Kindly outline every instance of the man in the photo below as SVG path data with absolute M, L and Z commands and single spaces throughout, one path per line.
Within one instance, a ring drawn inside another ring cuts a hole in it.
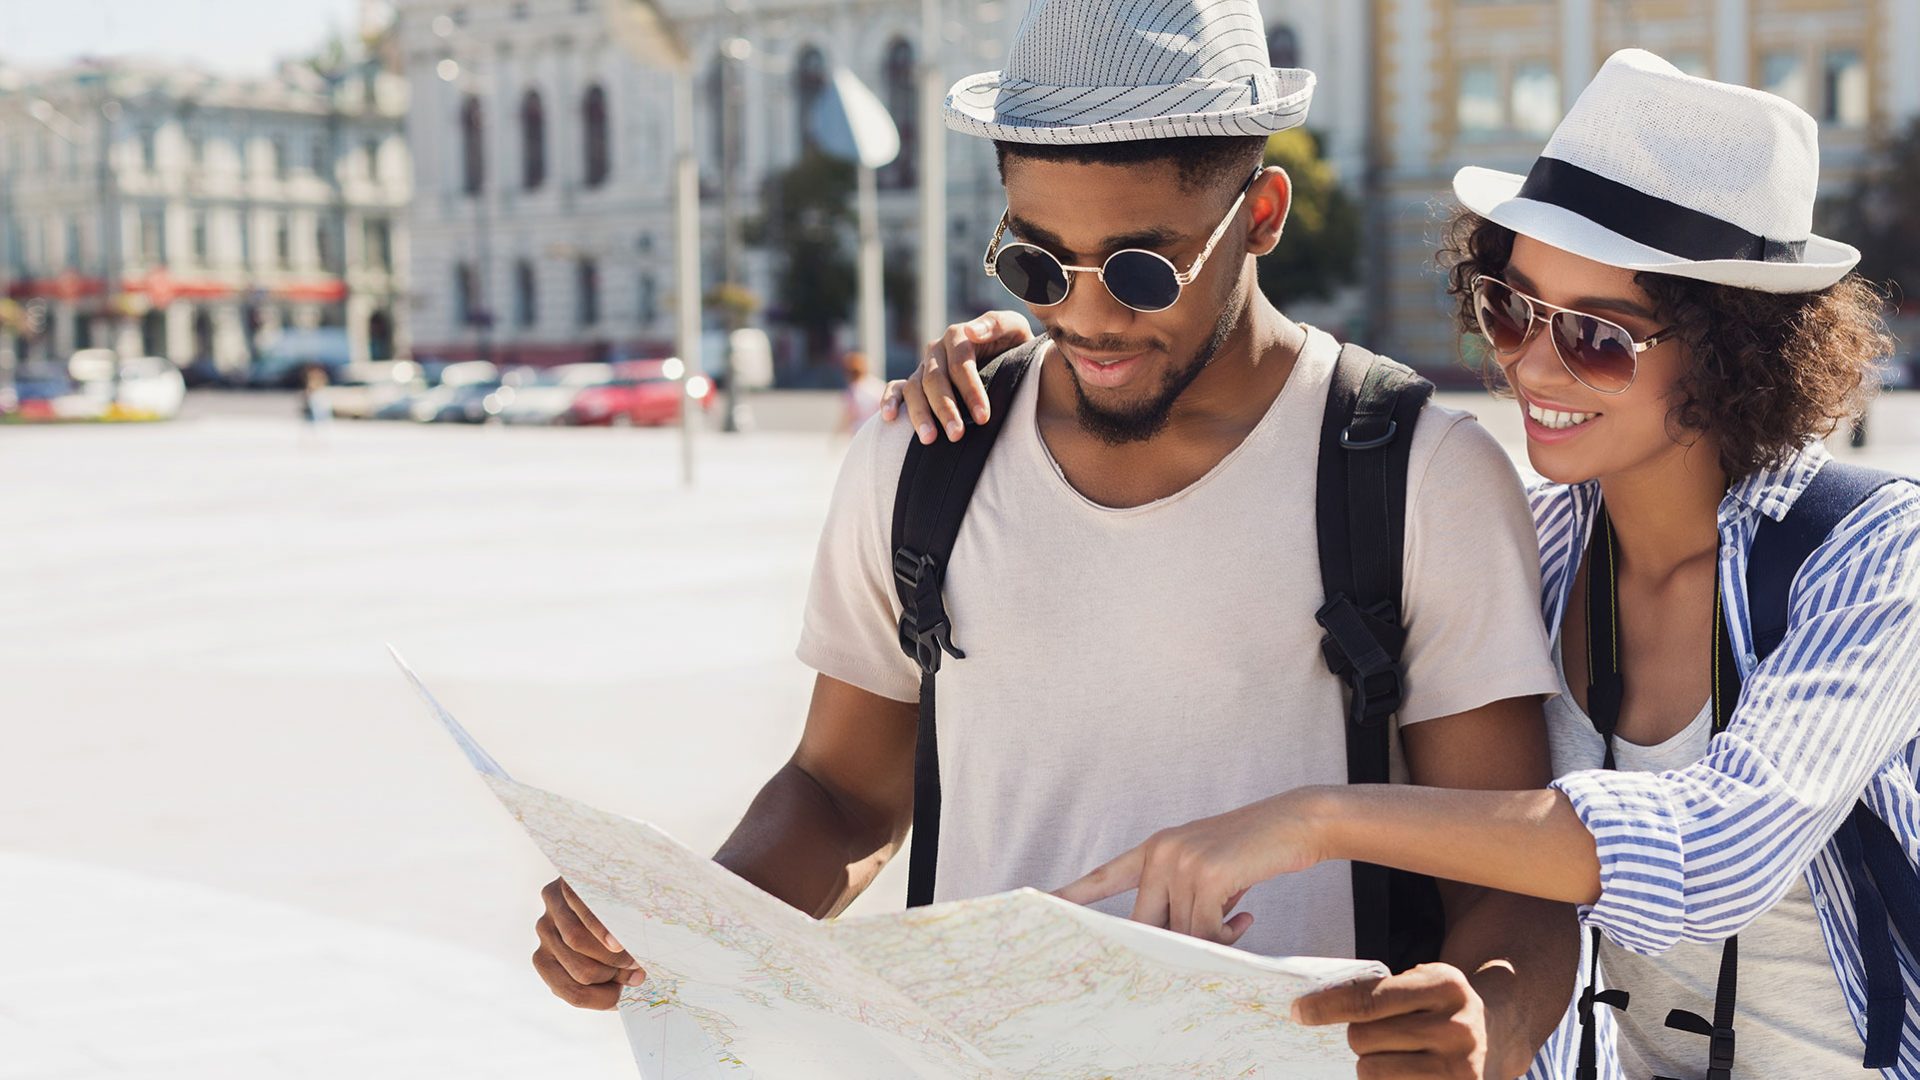
M 1277 244 L 1291 199 L 1284 172 L 1259 168 L 1265 135 L 1303 122 L 1313 76 L 1269 68 L 1255 0 L 1035 0 L 1005 70 L 962 80 L 947 101 L 949 125 L 997 141 L 1009 210 L 993 266 L 1049 331 L 1005 418 L 946 572 L 945 601 L 966 659 L 945 665 L 938 681 L 942 807 L 935 897 L 946 900 L 1026 885 L 1057 888 L 1166 826 L 1231 809 L 1290 787 L 1345 781 L 1342 688 L 1319 655 L 1314 462 L 1337 344 L 1288 320 L 1258 292 L 1253 260 Z M 815 917 L 841 912 L 900 847 L 912 818 L 918 665 L 899 646 L 889 522 L 909 428 L 868 424 L 851 445 L 817 556 L 799 657 L 820 672 L 799 749 L 759 794 L 716 860 Z M 1537 551 L 1531 519 L 1506 456 L 1468 416 L 1430 406 L 1413 435 L 1407 500 L 1405 697 L 1397 719 L 1406 775 L 1423 784 L 1507 789 L 1544 785 L 1548 768 L 1538 698 L 1557 689 L 1538 613 Z M 1570 909 L 1500 894 L 1449 888 L 1444 962 L 1303 1004 L 1306 1021 L 1347 1024 L 1365 1075 L 1518 1075 L 1564 1012 L 1574 977 L 1576 938 Z M 1348 870 L 1332 865 L 1264 885 L 1210 922 L 1240 947 L 1267 954 L 1352 955 L 1354 930 Z M 535 965 L 558 996 L 602 1009 L 645 976 L 560 881 L 548 886 Z M 1168 912 L 1159 922 L 1188 930 L 1208 919 Z

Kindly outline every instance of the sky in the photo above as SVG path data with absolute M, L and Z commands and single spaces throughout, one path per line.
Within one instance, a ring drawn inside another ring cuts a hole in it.
M 277 58 L 306 51 L 326 38 L 331 29 L 350 34 L 356 28 L 358 0 L 0 0 L 0 62 L 38 66 L 63 62 L 82 56 L 145 55 L 187 60 L 227 73 L 259 73 L 269 71 Z

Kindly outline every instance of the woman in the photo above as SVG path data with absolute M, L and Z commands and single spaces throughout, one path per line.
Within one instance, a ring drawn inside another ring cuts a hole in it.
M 1920 718 L 1920 488 L 1904 481 L 1871 485 L 1794 578 L 1785 636 L 1772 651 L 1754 639 L 1747 565 L 1756 530 L 1785 517 L 1830 460 L 1819 438 L 1856 411 L 1875 358 L 1888 352 L 1879 296 L 1851 272 L 1858 252 L 1810 233 L 1818 161 L 1812 118 L 1775 96 L 1687 76 L 1652 55 L 1632 50 L 1613 57 L 1574 106 L 1527 178 L 1468 167 L 1454 181 L 1462 204 L 1443 254 L 1462 329 L 1479 334 L 1525 416 L 1529 460 L 1548 481 L 1532 494 L 1543 557 L 1543 606 L 1565 683 L 1547 711 L 1557 782 L 1545 791 L 1499 793 L 1396 787 L 1301 788 L 1221 816 L 1166 830 L 1061 891 L 1083 903 L 1138 889 L 1134 917 L 1179 931 L 1230 942 L 1226 917 L 1242 890 L 1329 859 L 1360 860 L 1579 905 L 1599 953 L 1592 973 L 1633 996 L 1601 1075 L 1725 1078 L 1735 1074 L 1748 1077 L 1853 1075 L 1864 1061 L 1891 1076 L 1920 1077 L 1920 1028 L 1912 1027 L 1914 959 L 1891 947 L 1887 919 L 1920 910 L 1913 865 L 1920 848 L 1914 745 Z M 979 412 L 986 403 L 968 360 L 1027 335 L 1018 315 L 999 313 L 949 333 L 942 352 L 963 370 L 958 397 Z M 943 365 L 930 360 L 904 394 L 917 426 L 959 419 Z M 1859 870 L 1862 829 L 1889 838 L 1870 882 Z M 1584 1015 L 1625 1000 L 1604 994 L 1582 1000 Z M 1604 1008 L 1584 1023 L 1589 1041 L 1612 1017 Z M 884 413 L 895 415 L 903 388 L 893 386 Z

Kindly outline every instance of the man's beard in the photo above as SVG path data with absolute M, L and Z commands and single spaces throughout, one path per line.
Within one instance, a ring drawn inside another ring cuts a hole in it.
M 1158 391 L 1145 401 L 1116 408 L 1102 405 L 1091 400 L 1072 363 L 1063 364 L 1074 387 L 1078 423 L 1086 431 L 1112 447 L 1150 440 L 1165 428 L 1178 399 L 1209 365 L 1229 335 L 1235 322 L 1235 312 L 1230 308 L 1224 312 L 1209 336 L 1186 363 L 1173 367 L 1165 373 Z

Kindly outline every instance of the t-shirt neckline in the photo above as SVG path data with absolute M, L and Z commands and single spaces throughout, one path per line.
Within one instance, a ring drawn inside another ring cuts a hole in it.
M 1034 377 L 1021 387 L 1018 409 L 1026 415 L 1009 418 L 1026 425 L 1035 452 L 1062 490 L 1089 511 L 1108 516 L 1135 516 L 1150 513 L 1181 501 L 1211 485 L 1247 452 L 1249 446 L 1281 422 L 1278 418 L 1293 400 L 1310 391 L 1297 389 L 1304 380 L 1321 387 L 1332 365 L 1326 362 L 1327 344 L 1339 348 L 1328 334 L 1306 323 L 1296 323 L 1306 335 L 1292 369 L 1281 389 L 1257 423 L 1236 446 L 1203 475 L 1176 492 L 1133 507 L 1111 507 L 1091 499 L 1072 484 L 1047 445 L 1038 423 L 1038 404 L 1041 367 L 1055 350 L 1050 340 L 1040 347 L 1034 361 Z

